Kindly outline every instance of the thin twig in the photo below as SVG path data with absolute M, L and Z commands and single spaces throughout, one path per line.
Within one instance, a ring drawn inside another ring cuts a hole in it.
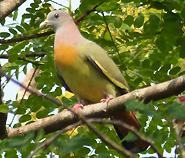
M 70 130 L 71 130 L 76 127 L 80 125 L 81 123 L 81 121 L 78 122 L 71 125 L 69 125 L 63 129 L 61 130 L 55 135 L 49 139 L 47 140 L 43 143 L 31 153 L 28 157 L 28 158 L 32 158 L 34 155 L 35 154 L 40 150 L 43 148 L 46 148 L 55 140 L 62 134 Z
M 85 17 L 91 13 L 91 12 L 95 11 L 97 7 L 104 3 L 104 1 L 102 1 L 102 2 L 96 5 L 92 8 L 86 11 L 83 15 L 84 16 L 82 16 L 75 21 L 76 25 L 77 25 L 81 22 L 79 21 L 83 21 Z
M 45 32 L 43 33 L 39 33 L 31 35 L 24 36 L 17 38 L 8 39 L 6 40 L 0 39 L 0 43 L 4 44 L 7 43 L 11 43 L 20 42 L 26 40 L 28 40 L 41 37 L 46 36 L 53 34 L 54 34 L 54 33 L 53 29 L 52 31 Z
M 26 57 L 44 57 L 46 54 L 43 52 L 38 53 L 32 52 L 28 54 L 24 54 L 24 57 L 18 57 L 19 60 L 22 60 Z M 1 56 L 0 54 L 0 58 L 5 59 L 7 59 L 11 56 L 8 54 L 2 54 Z
M 84 118 L 85 119 L 82 119 L 83 121 L 88 127 L 90 129 L 103 141 L 117 151 L 126 156 L 131 158 L 135 158 L 134 154 L 133 154 L 129 151 L 124 148 L 112 140 L 108 137 L 100 133 L 90 122 L 90 121 Z M 85 116 L 80 116 L 80 118 L 83 118 Z
M 176 135 L 178 146 L 179 144 L 179 149 L 183 158 L 185 158 L 185 153 L 184 146 L 181 140 L 182 132 L 182 128 L 180 131 L 178 125 L 178 124 L 175 119 L 174 121 L 173 119 L 173 125 Z
M 107 22 L 105 16 L 103 12 L 101 12 L 105 23 L 107 29 L 109 33 L 109 35 L 114 46 L 118 55 L 122 65 L 124 65 L 121 57 L 118 49 L 114 41 L 110 30 Z
M 153 142 L 153 140 L 145 136 L 138 131 L 132 126 L 129 125 L 124 122 L 120 121 L 111 120 L 95 119 L 89 119 L 88 121 L 91 123 L 107 124 L 109 124 L 121 126 L 128 130 L 138 137 L 139 138 L 151 145 L 151 148 L 157 153 L 159 158 L 163 158 L 163 156 L 159 151 Z
M 27 90 L 31 83 L 38 68 L 38 65 L 34 71 L 34 73 L 33 73 L 31 78 L 24 92 L 21 100 L 18 107 L 17 107 L 18 109 L 21 105 L 24 98 L 26 94 Z M 16 112 L 15 110 L 11 123 L 9 124 L 10 128 L 16 116 Z
M 50 2 L 52 2 L 65 8 L 69 9 L 70 8 L 66 6 L 57 2 L 53 0 L 50 0 Z

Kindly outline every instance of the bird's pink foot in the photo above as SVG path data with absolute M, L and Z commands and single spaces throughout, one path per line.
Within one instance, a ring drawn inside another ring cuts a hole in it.
M 83 108 L 84 105 L 82 103 L 79 103 L 75 104 L 73 108 L 72 107 L 73 111 L 77 112 L 79 108 Z
M 185 102 L 185 96 L 180 96 L 179 98 L 180 102 Z
M 107 97 L 109 98 L 104 98 L 99 101 L 104 103 L 107 102 L 107 103 L 114 98 L 110 97 Z

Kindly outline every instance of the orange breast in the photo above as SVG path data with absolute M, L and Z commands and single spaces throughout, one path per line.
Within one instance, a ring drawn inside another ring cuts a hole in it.
M 55 62 L 56 66 L 68 66 L 73 64 L 78 55 L 75 47 L 74 47 L 67 45 L 66 46 L 63 42 L 61 43 L 57 46 L 55 46 L 54 51 L 55 55 L 54 53 Z

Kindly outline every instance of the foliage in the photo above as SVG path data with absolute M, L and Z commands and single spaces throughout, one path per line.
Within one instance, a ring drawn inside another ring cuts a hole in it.
M 185 12 L 184 1 L 178 0 L 172 0 L 168 1 L 162 0 L 120 0 L 109 0 L 99 6 L 96 11 L 91 13 L 82 20 L 78 26 L 82 34 L 87 38 L 96 42 L 106 50 L 119 67 L 128 83 L 131 91 L 137 89 L 160 83 L 177 77 L 184 74 L 185 55 L 184 51 L 185 47 L 184 28 Z M 62 86 L 56 75 L 53 57 L 53 46 L 54 34 L 51 35 L 19 42 L 0 44 L 1 54 L 9 54 L 8 62 L 2 68 L 7 74 L 14 75 L 18 80 L 21 66 L 24 73 L 27 74 L 27 64 L 31 63 L 34 68 L 40 67 L 40 75 L 35 79 L 38 83 L 37 88 L 43 93 L 54 97 L 58 97 L 65 105 L 73 105 L 77 102 L 74 97 L 71 98 L 59 97 L 63 94 L 60 88 Z M 142 127 L 141 132 L 149 138 L 151 138 L 161 153 L 165 151 L 171 153 L 174 146 L 178 149 L 174 152 L 180 153 L 176 144 L 176 135 L 173 128 L 173 119 L 185 119 L 184 113 L 185 109 L 183 105 L 174 104 L 175 96 L 164 100 L 144 104 L 135 100 L 128 101 L 126 104 L 128 110 L 138 111 L 138 117 Z M 40 150 L 34 157 L 44 157 L 58 155 L 61 157 L 71 157 L 74 153 L 74 157 L 89 157 L 94 158 L 99 157 L 103 158 L 114 157 L 124 157 L 120 153 L 107 146 L 90 130 L 85 127 L 79 127 L 76 132 L 72 131 L 63 134 L 44 150 Z M 0 39 L 17 38 L 43 32 L 38 26 L 45 18 L 52 8 L 49 0 L 42 1 L 40 0 L 35 0 L 26 9 L 27 12 L 22 15 L 21 24 L 15 23 L 11 25 L 6 25 L 6 19 L 0 24 L 8 27 L 8 32 L 0 32 Z M 34 117 L 37 119 L 44 118 L 51 114 L 58 106 L 40 97 L 31 94 L 28 99 L 24 99 L 20 101 L 5 101 L 5 105 L 0 107 L 0 112 L 8 112 L 14 108 L 15 115 L 21 115 L 19 123 L 15 124 L 13 128 L 24 125 L 22 123 L 30 123 L 34 120 L 32 114 L 36 113 Z M 32 131 L 25 136 L 16 136 L 10 139 L 5 139 L 0 142 L 0 151 L 7 157 L 26 157 L 46 139 L 50 138 L 58 132 L 44 135 L 42 128 L 35 137 Z M 103 1 L 101 0 L 81 0 L 80 5 L 77 9 L 73 11 L 69 8 L 73 15 L 74 19 L 78 19 L 89 9 Z M 97 123 L 96 128 L 114 140 L 120 143 L 111 125 L 98 125 Z M 28 57 L 23 60 L 17 60 L 23 58 L 25 54 L 29 54 L 32 52 L 38 53 L 43 52 L 47 55 L 39 58 L 33 57 Z M 20 10 L 15 10 L 9 17 L 16 20 Z M 151 147 L 147 151 L 142 152 L 151 154 L 155 153 Z

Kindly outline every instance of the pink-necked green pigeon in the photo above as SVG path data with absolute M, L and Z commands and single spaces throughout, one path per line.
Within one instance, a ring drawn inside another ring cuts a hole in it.
M 60 10 L 56 10 L 49 13 L 45 21 L 40 24 L 40 27 L 49 26 L 53 28 L 55 32 L 54 53 L 54 57 L 57 73 L 60 80 L 62 84 L 67 90 L 72 92 L 76 95 L 78 99 L 80 104 L 86 105 L 90 103 L 95 103 L 99 102 L 103 99 L 107 98 L 114 98 L 125 93 L 129 92 L 129 88 L 127 83 L 120 71 L 116 65 L 113 61 L 108 55 L 105 50 L 101 48 L 98 44 L 83 37 L 80 32 L 78 28 L 69 14 Z M 122 111 L 111 118 L 114 120 L 119 120 L 124 122 L 134 127 L 138 130 L 140 129 L 140 125 L 138 121 L 133 113 L 129 111 Z M 148 144 L 140 139 L 138 139 L 132 142 L 122 141 L 123 146 L 128 150 L 134 153 L 140 152 L 145 150 L 148 146 Z M 114 126 L 121 140 L 127 135 L 129 131 L 122 127 L 118 126 Z

